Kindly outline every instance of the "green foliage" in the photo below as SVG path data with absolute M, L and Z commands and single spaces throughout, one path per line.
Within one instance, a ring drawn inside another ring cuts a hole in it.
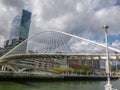
M 82 65 L 81 64 L 79 68 L 80 74 L 87 74 L 87 75 L 92 73 L 92 71 L 90 67 L 88 66 Z
M 64 73 L 72 73 L 73 69 L 71 68 L 58 67 L 54 67 L 50 70 L 57 72 Z
M 81 65 L 80 66 L 78 69 L 69 68 L 59 67 L 54 67 L 50 70 L 61 73 L 70 73 L 68 74 L 73 73 L 79 74 L 88 75 L 92 73 L 92 72 L 91 68 L 89 66 Z

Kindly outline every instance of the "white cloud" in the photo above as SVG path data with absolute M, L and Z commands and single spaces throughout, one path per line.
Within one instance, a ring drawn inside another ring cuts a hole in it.
M 103 25 L 104 24 L 108 24 L 110 27 L 109 33 L 112 35 L 119 35 L 120 33 L 119 32 L 120 24 L 119 26 L 120 22 L 120 16 L 119 18 L 120 12 L 120 7 L 118 6 L 112 6 L 114 7 L 105 8 L 100 10 L 96 12 L 95 16 L 97 20 L 95 21 L 98 21 L 98 24 Z
M 116 48 L 120 49 L 120 41 L 118 40 L 117 40 L 113 42 L 111 46 L 115 48 Z
M 22 8 L 28 9 L 28 10 L 32 11 L 33 15 L 32 16 L 32 20 L 31 24 L 30 33 L 31 34 L 38 32 L 44 27 L 47 28 L 57 28 L 60 30 L 81 36 L 82 37 L 88 38 L 88 39 L 94 36 L 94 35 L 98 35 L 99 37 L 104 38 L 101 36 L 104 36 L 104 32 L 101 30 L 104 23 L 110 25 L 110 31 L 109 31 L 111 35 L 119 35 L 120 33 L 119 31 L 120 25 L 119 26 L 120 20 L 120 16 L 119 18 L 120 12 L 120 7 L 115 5 L 117 1 L 118 0 L 63 0 L 65 1 L 59 0 L 28 0 L 30 1 L 20 0 L 21 1 L 12 0 L 6 1 L 8 0 L 3 0 L 1 1 L 0 2 L 0 20 L 3 22 L 0 22 L 0 36 L 5 37 L 3 38 L 7 39 L 10 29 L 12 21 L 12 19 L 16 16 L 19 11 L 19 14 L 22 10 Z
M 46 0 L 40 0 L 42 1 L 37 0 L 36 2 L 32 1 L 33 5 L 33 15 L 34 13 L 36 17 L 34 17 L 35 23 L 36 23 L 35 27 L 40 30 L 39 28 L 44 26 L 47 27 L 55 27 L 63 30 L 70 33 L 84 36 L 85 35 L 84 33 L 88 32 L 90 37 L 94 35 L 104 35 L 102 31 L 101 32 L 102 27 L 105 23 L 111 26 L 112 29 L 115 28 L 115 32 L 110 31 L 112 32 L 109 34 L 112 34 L 117 35 L 118 29 L 120 26 L 117 24 L 117 27 L 116 27 L 115 18 L 118 19 L 119 19 L 119 11 L 120 13 L 119 7 L 116 7 L 115 5 L 117 1 L 115 0 L 114 1 L 112 0 L 103 1 L 99 0 L 65 0 L 64 2 L 60 0 L 50 0 L 52 1 Z M 112 16 L 113 13 L 111 12 L 115 12 L 118 13 Z M 119 20 L 116 22 L 119 23 Z M 101 12 L 101 16 L 100 14 Z M 112 22 L 109 22 L 110 21 Z
M 0 36 L 0 40 L 1 44 L 0 42 L 0 47 L 3 47 L 5 38 L 2 36 Z

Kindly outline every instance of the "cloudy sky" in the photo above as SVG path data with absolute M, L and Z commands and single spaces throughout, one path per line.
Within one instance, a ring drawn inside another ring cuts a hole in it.
M 120 48 L 120 0 L 0 0 L 0 46 L 3 46 L 3 42 L 7 39 L 8 39 L 11 28 L 12 21 L 13 19 L 17 14 L 22 12 L 22 9 L 24 9 L 28 10 L 32 12 L 32 17 L 30 30 L 30 34 L 33 33 L 39 32 L 43 28 L 55 28 L 58 30 L 59 30 L 73 34 L 92 40 L 103 43 L 104 41 L 104 32 L 102 29 L 103 25 L 106 24 L 110 26 L 109 31 L 109 45 L 118 48 Z

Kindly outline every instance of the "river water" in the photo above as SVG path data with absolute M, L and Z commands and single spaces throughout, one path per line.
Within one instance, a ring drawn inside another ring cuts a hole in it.
M 56 82 L 58 81 L 54 82 L 50 82 L 51 81 L 47 82 L 0 82 L 0 90 L 104 90 L 104 86 L 106 83 L 106 81 L 64 81 Z M 117 81 L 112 81 L 113 86 L 119 90 L 120 90 L 120 80 L 115 80 Z

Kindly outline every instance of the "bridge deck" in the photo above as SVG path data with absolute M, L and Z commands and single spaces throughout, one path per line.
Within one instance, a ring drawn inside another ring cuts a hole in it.
M 93 54 L 95 55 L 91 54 L 93 55 L 86 54 L 88 55 L 82 54 L 84 55 L 78 54 L 67 54 L 57 53 L 55 54 L 25 54 L 13 55 L 2 57 L 0 60 L 0 62 L 7 62 L 11 60 L 24 59 L 28 58 L 26 59 L 33 58 L 45 58 L 49 59 L 49 58 L 64 59 L 75 59 L 90 60 L 102 60 L 106 59 L 106 55 L 100 54 L 102 55 L 99 55 L 95 54 L 97 55 Z M 120 60 L 120 55 L 112 54 L 113 55 L 109 55 L 110 60 Z

